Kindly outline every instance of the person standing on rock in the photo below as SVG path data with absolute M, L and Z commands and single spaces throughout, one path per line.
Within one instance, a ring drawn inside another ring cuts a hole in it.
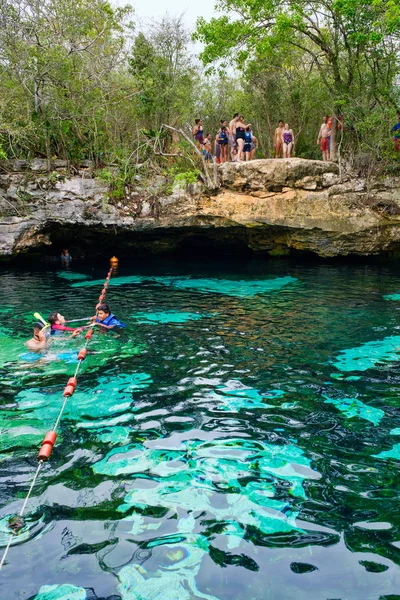
M 248 127 L 251 127 L 251 123 L 246 124 L 243 116 L 239 116 L 236 125 L 236 141 L 238 149 L 237 158 L 237 162 L 242 162 L 244 157 L 243 156 L 243 151 L 245 143 L 245 132 Z
M 396 123 L 392 129 L 393 134 L 394 134 L 393 138 L 394 146 L 394 151 L 399 152 L 400 150 L 400 111 L 398 112 L 397 113 L 397 118 L 398 122 Z
M 274 138 L 275 157 L 276 159 L 281 157 L 282 155 L 282 137 L 284 126 L 284 122 L 281 120 L 279 120 L 278 125 L 279 126 L 275 129 Z
M 319 145 L 322 153 L 322 161 L 329 161 L 329 138 L 330 132 L 328 124 L 328 115 L 323 115 L 323 121 L 320 128 L 317 141 L 317 145 Z
M 245 157 L 246 162 L 251 160 L 252 145 L 253 141 L 253 137 L 252 132 L 250 127 L 247 127 L 245 133 L 245 142 L 243 150 Z
M 235 113 L 233 119 L 230 121 L 228 129 L 229 131 L 229 142 L 231 150 L 231 159 L 234 160 L 234 150 L 236 147 L 236 125 L 239 118 L 239 113 Z
M 252 130 L 250 127 L 250 129 L 252 133 L 252 140 L 251 147 L 250 160 L 254 160 L 255 155 L 256 151 L 258 148 L 259 144 L 258 140 L 254 135 Z
M 220 162 L 223 163 L 227 162 L 228 158 L 228 150 L 229 138 L 228 131 L 226 126 L 222 124 L 217 134 L 217 142 L 220 147 Z
M 202 146 L 204 142 L 204 138 L 203 127 L 201 119 L 195 119 L 195 124 L 192 129 L 192 134 L 194 138 L 194 140 L 198 147 Z
M 293 130 L 290 128 L 288 123 L 285 123 L 282 133 L 282 140 L 283 158 L 291 158 L 291 151 L 293 147 L 295 142 Z

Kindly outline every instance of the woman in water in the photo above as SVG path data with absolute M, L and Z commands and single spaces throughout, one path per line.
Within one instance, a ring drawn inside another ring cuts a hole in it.
M 247 127 L 251 127 L 251 123 L 245 125 L 244 117 L 240 114 L 236 123 L 236 142 L 238 147 L 237 160 L 239 162 L 243 161 L 243 151 L 245 143 L 245 134 Z
M 290 128 L 288 123 L 285 123 L 282 134 L 282 142 L 283 154 L 283 158 L 291 158 L 291 151 L 293 146 L 295 142 L 293 130 Z

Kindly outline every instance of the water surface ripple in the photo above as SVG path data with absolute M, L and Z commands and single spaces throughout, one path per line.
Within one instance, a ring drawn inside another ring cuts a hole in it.
M 24 527 L 15 539 L 1 574 L 1 598 L 39 600 L 290 600 L 374 600 L 400 598 L 400 540 L 399 497 L 400 425 L 398 417 L 400 337 L 399 277 L 391 266 L 312 264 L 255 261 L 247 263 L 178 263 L 163 261 L 156 265 L 124 266 L 113 281 L 108 298 L 114 311 L 129 327 L 119 335 L 95 335 L 75 393 L 66 410 L 51 461 L 44 466 L 30 502 Z M 30 335 L 35 310 L 44 315 L 55 309 L 70 318 L 91 315 L 107 263 L 94 269 L 75 265 L 73 271 L 3 269 L 0 293 L 0 501 L 0 552 L 8 541 L 8 517 L 18 511 L 35 469 L 37 448 L 59 410 L 66 378 L 73 372 L 81 341 L 57 337 L 47 353 L 34 357 L 22 345 Z

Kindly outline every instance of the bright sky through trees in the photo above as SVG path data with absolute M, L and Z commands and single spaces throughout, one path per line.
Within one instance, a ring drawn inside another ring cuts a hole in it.
M 197 17 L 201 16 L 208 20 L 213 16 L 215 0 L 203 0 L 200 2 L 195 2 L 192 0 L 174 0 L 172 3 L 165 0 L 148 0 L 144 1 L 134 0 L 129 0 L 134 8 L 136 14 L 139 19 L 154 19 L 158 21 L 167 13 L 171 16 L 177 17 L 183 14 L 185 25 L 190 29 L 194 29 Z M 122 0 L 118 0 L 118 5 L 125 4 Z

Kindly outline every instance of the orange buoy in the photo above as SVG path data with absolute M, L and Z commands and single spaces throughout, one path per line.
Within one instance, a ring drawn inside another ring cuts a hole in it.
M 85 339 L 91 339 L 93 335 L 93 329 L 89 329 L 85 335 Z
M 76 377 L 73 377 L 69 378 L 67 385 L 64 390 L 63 395 L 64 397 L 71 396 L 72 396 L 75 390 L 77 384 L 77 380 Z
M 85 348 L 83 348 L 79 351 L 78 356 L 78 360 L 80 361 L 85 359 L 87 354 L 87 349 Z
M 105 289 L 107 288 L 103 288 L 102 291 L 102 295 L 105 295 L 107 290 Z
M 43 441 L 42 446 L 38 454 L 38 460 L 45 461 L 50 457 L 51 453 L 57 437 L 57 433 L 54 431 L 49 431 L 46 435 Z
M 67 383 L 67 385 L 73 386 L 75 388 L 77 385 L 77 378 L 75 377 L 70 377 Z
M 118 266 L 119 261 L 117 257 L 113 256 L 110 260 L 110 264 L 113 266 L 111 267 Z
M 64 397 L 68 397 L 72 396 L 75 390 L 75 387 L 71 385 L 67 385 L 64 390 L 63 395 Z

